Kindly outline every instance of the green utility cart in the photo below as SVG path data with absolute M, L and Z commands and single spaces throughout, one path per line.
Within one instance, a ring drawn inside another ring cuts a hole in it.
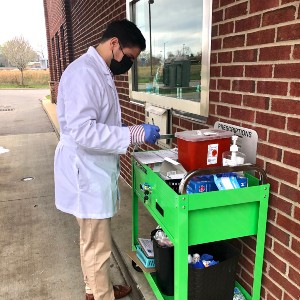
M 256 251 L 253 278 L 252 296 L 236 281 L 236 286 L 242 291 L 246 299 L 259 300 L 260 295 L 264 249 L 269 191 L 269 184 L 265 183 L 266 176 L 263 170 L 253 165 L 234 167 L 228 167 L 201 169 L 190 172 L 184 177 L 179 186 L 179 193 L 175 192 L 162 178 L 147 165 L 140 162 L 133 154 L 132 161 L 132 181 L 133 186 L 132 201 L 133 216 L 132 229 L 132 250 L 135 251 L 138 244 L 138 201 L 141 200 L 151 215 L 161 227 L 174 244 L 174 296 L 167 296 L 161 293 L 156 283 L 156 273 L 144 273 L 158 300 L 168 299 L 183 300 L 188 299 L 188 266 L 187 259 L 189 246 L 247 236 L 256 235 Z M 185 194 L 186 186 L 188 182 L 192 177 L 205 174 L 215 174 L 227 172 L 237 172 L 246 170 L 248 179 L 248 187 L 237 189 L 194 194 Z

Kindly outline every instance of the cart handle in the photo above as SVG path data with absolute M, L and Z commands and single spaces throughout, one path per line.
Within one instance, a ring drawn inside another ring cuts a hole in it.
M 259 183 L 260 185 L 265 183 L 267 178 L 266 173 L 263 169 L 255 165 L 248 164 L 250 165 L 234 166 L 212 167 L 213 168 L 199 169 L 193 170 L 186 174 L 181 181 L 179 187 L 179 194 L 185 194 L 186 192 L 187 183 L 188 183 L 190 179 L 196 176 L 203 175 L 217 174 L 224 173 L 236 172 L 245 171 L 257 171 L 259 174 Z

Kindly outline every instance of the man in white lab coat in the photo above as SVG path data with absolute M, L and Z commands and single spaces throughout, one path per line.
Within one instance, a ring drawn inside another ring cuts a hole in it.
M 80 243 L 81 263 L 86 289 L 86 300 L 108 300 L 122 298 L 131 292 L 131 287 L 124 285 L 113 286 L 109 276 L 109 262 L 111 251 L 111 239 L 110 218 L 116 214 L 118 197 L 119 155 L 125 154 L 130 144 L 143 143 L 155 143 L 159 137 L 159 128 L 154 125 L 146 124 L 124 127 L 121 123 L 121 113 L 117 91 L 113 79 L 113 75 L 123 74 L 129 70 L 133 62 L 146 47 L 144 37 L 136 25 L 126 19 L 110 23 L 104 33 L 97 48 L 90 47 L 86 53 L 69 65 L 62 75 L 59 86 L 57 106 L 57 113 L 60 125 L 60 141 L 56 149 L 54 166 L 55 182 L 55 203 L 57 208 L 76 217 L 80 227 Z

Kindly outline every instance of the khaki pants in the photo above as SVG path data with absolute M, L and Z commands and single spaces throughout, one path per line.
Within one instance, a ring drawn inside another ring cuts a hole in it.
M 114 296 L 113 288 L 110 277 L 110 266 L 111 244 L 112 244 L 111 237 L 111 219 L 81 219 L 77 218 L 80 228 L 80 243 L 81 265 L 86 286 L 86 292 L 94 295 L 95 300 L 111 300 L 115 299 Z

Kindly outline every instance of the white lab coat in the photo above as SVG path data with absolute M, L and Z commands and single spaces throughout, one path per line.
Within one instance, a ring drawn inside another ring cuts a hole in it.
M 72 214 L 79 218 L 89 218 L 100 219 L 112 217 L 117 211 L 119 165 L 119 155 L 125 153 L 130 143 L 130 133 L 128 127 L 122 127 L 119 100 L 113 79 L 107 65 L 94 47 L 90 47 L 86 53 L 69 65 L 62 75 L 59 87 L 57 105 L 57 113 L 61 131 L 60 140 L 55 152 L 54 172 L 55 178 L 55 203 L 57 208 L 64 212 Z

